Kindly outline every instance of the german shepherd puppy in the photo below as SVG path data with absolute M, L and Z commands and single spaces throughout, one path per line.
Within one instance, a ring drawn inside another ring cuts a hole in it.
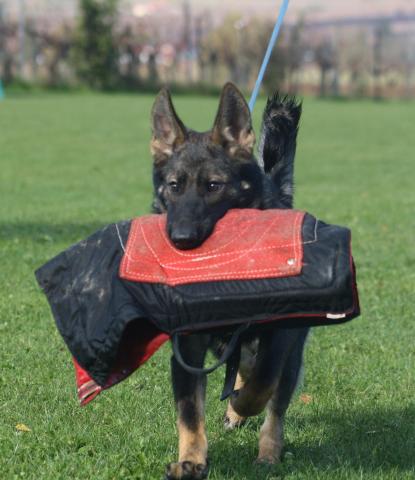
M 224 86 L 213 127 L 209 132 L 200 133 L 186 128 L 176 113 L 168 91 L 163 89 L 156 98 L 152 111 L 152 132 L 151 150 L 154 161 L 154 213 L 167 213 L 167 233 L 173 244 L 180 249 L 191 249 L 200 245 L 211 233 L 216 223 L 230 208 L 291 208 L 293 196 L 293 168 L 301 106 L 294 98 L 275 96 L 268 101 L 264 114 L 259 147 L 259 161 L 255 159 L 253 152 L 255 140 L 249 108 L 243 96 L 233 84 L 229 83 Z M 303 350 L 308 329 L 284 329 L 275 327 L 271 331 L 252 333 L 242 338 L 242 354 L 234 393 L 229 401 L 223 427 L 230 429 L 242 425 L 246 417 L 259 414 L 266 407 L 267 411 L 265 421 L 260 430 L 258 461 L 272 464 L 280 461 L 283 444 L 283 419 L 296 385 L 302 363 Z M 189 374 L 172 356 L 171 365 L 174 397 L 178 414 L 179 460 L 167 466 L 166 479 L 205 479 L 208 473 L 208 449 L 204 418 L 206 375 Z M 197 334 L 182 337 L 179 344 L 185 363 L 202 368 L 208 348 L 219 354 L 228 340 L 226 335 Z

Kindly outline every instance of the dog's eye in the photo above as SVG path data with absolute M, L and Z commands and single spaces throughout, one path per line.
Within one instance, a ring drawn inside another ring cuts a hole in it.
M 173 181 L 172 181 L 168 183 L 168 186 L 171 192 L 176 193 L 179 191 L 179 186 L 177 182 Z
M 208 192 L 216 192 L 221 190 L 224 186 L 224 184 L 220 182 L 212 181 L 213 182 L 208 182 L 207 187 Z

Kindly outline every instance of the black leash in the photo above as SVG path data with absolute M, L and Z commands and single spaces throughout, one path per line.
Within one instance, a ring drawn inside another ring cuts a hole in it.
M 240 335 L 250 327 L 250 323 L 245 323 L 238 327 L 236 331 L 232 335 L 231 339 L 216 364 L 208 368 L 198 368 L 187 364 L 182 357 L 179 347 L 179 334 L 172 334 L 172 347 L 174 355 L 177 361 L 183 369 L 192 374 L 199 375 L 203 375 L 208 374 L 214 371 L 225 363 L 228 364 L 227 365 L 223 390 L 221 396 L 221 400 L 228 398 L 233 393 L 240 360 L 241 350 L 241 344 L 239 340 Z

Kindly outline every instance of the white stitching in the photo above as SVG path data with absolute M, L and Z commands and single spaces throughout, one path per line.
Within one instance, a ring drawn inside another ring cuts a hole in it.
M 142 222 L 139 225 L 145 242 L 148 248 L 160 265 L 162 267 L 166 269 L 174 269 L 185 272 L 188 269 L 165 266 L 149 243 L 144 233 Z M 280 269 L 276 267 L 272 269 L 250 270 L 250 274 L 257 272 L 273 271 L 278 272 L 289 270 L 289 268 Z M 241 255 L 235 259 L 223 263 L 218 265 L 226 265 L 239 259 L 252 251 L 252 249 L 248 249 Z M 277 219 L 275 219 L 264 231 L 257 241 L 256 243 L 258 243 L 272 226 L 276 223 Z M 133 228 L 132 242 L 134 245 L 137 238 L 138 228 Z M 297 254 L 298 242 L 293 239 L 292 245 L 294 248 L 295 259 L 297 259 Z M 140 263 L 140 260 L 136 260 L 126 253 L 126 259 L 133 263 Z M 145 274 L 139 274 L 144 278 L 164 278 L 164 277 Z M 295 227 L 299 221 L 304 216 L 298 211 L 295 221 Z M 129 262 L 127 260 L 126 269 L 126 273 L 134 274 L 130 268 Z M 208 267 L 197 267 L 195 268 L 191 268 L 191 270 L 202 270 Z M 190 276 L 189 278 L 204 278 L 200 276 Z M 209 276 L 214 276 L 220 278 L 213 273 L 205 275 Z M 297 229 L 293 228 L 293 237 L 294 237 Z M 242 272 L 232 272 L 234 275 L 244 273 Z M 260 251 L 263 249 L 256 249 L 256 251 Z M 152 262 L 144 262 L 148 264 Z M 274 248 L 279 246 L 275 245 Z
M 195 260 L 196 261 L 202 261 L 214 258 L 225 256 L 230 256 L 235 255 L 238 253 L 244 254 L 226 262 L 220 263 L 215 263 L 215 265 L 221 266 L 232 262 L 237 260 L 247 253 L 260 252 L 268 250 L 279 249 L 290 247 L 294 247 L 302 242 L 294 244 L 276 245 L 246 250 L 241 250 L 208 256 Z M 174 265 L 182 264 L 184 261 L 187 265 L 191 260 L 184 260 L 180 261 L 161 264 L 159 265 L 167 269 L 175 270 L 179 270 L 185 267 L 174 267 Z M 125 256 L 129 256 L 129 260 L 134 263 L 151 263 L 151 261 L 147 261 L 143 258 L 136 259 L 131 256 L 126 252 Z M 192 265 L 187 268 L 190 270 L 195 270 L 207 268 L 208 267 L 197 267 Z
M 256 274 L 271 272 L 275 273 L 296 271 L 297 267 L 291 267 L 285 266 L 281 268 L 276 267 L 267 269 L 247 270 L 235 272 L 229 272 L 225 274 L 218 275 L 213 272 L 202 275 L 184 276 L 173 282 L 169 282 L 167 273 L 163 276 L 159 275 L 144 274 L 140 274 L 140 278 L 154 279 L 161 280 L 174 285 L 180 283 L 191 280 L 215 278 L 213 279 L 222 279 L 231 278 L 235 275 L 244 275 L 245 278 L 254 278 Z M 287 246 L 294 246 L 295 262 L 300 252 L 299 249 L 303 242 L 296 242 L 295 238 L 297 231 L 297 225 L 304 217 L 302 212 L 297 212 L 295 219 L 293 231 L 293 243 Z M 145 235 L 142 223 L 138 224 L 148 248 L 163 269 L 173 269 L 185 272 L 190 269 L 180 268 L 175 268 L 168 265 L 163 265 L 156 253 L 151 247 Z M 131 275 L 133 280 L 135 272 L 130 269 L 130 263 L 151 263 L 142 259 L 138 260 L 133 259 L 126 251 L 121 267 L 125 266 L 126 273 Z M 217 265 L 223 266 L 239 259 L 245 255 L 254 251 L 263 251 L 272 247 L 265 247 L 261 249 L 250 249 L 243 251 L 244 253 L 235 259 Z M 256 244 L 260 241 L 270 228 L 277 222 L 276 218 L 264 231 L 257 241 Z M 134 224 L 133 234 L 131 240 L 134 246 L 138 232 L 138 228 Z M 190 270 L 202 270 L 208 267 L 197 267 Z M 276 245 L 272 248 L 284 248 L 280 245 Z M 315 230 L 315 237 L 316 239 L 317 226 L 316 221 Z M 226 254 L 217 254 L 214 256 L 222 256 Z M 127 251 L 129 246 L 129 242 L 127 242 Z M 311 243 L 311 241 L 303 243 Z
M 305 245 L 317 242 L 317 228 L 319 221 L 318 219 L 315 219 L 314 236 L 314 238 L 313 239 L 308 241 L 302 242 L 302 245 Z
M 316 220 L 315 223 L 314 234 L 314 238 L 311 240 L 303 242 L 298 242 L 283 244 L 251 249 L 249 252 L 258 252 L 268 250 L 272 250 L 276 248 L 283 248 L 294 247 L 294 248 L 298 245 L 305 245 L 317 242 L 317 227 L 319 220 Z M 203 258 L 205 257 L 215 258 L 223 256 L 229 256 L 234 255 L 240 252 L 246 252 L 246 250 L 236 250 L 238 251 L 227 252 L 213 255 L 209 256 L 208 254 L 194 254 L 195 257 L 200 255 L 200 258 L 195 258 L 194 262 L 195 261 L 202 261 L 208 258 Z M 126 255 L 132 263 L 151 263 L 150 261 L 146 261 L 144 258 L 136 259 L 131 256 L 127 253 L 122 245 Z M 173 265 L 181 264 L 184 260 L 172 262 L 162 264 L 163 267 L 166 268 L 174 269 Z M 188 269 L 194 270 L 207 267 L 195 267 L 193 266 Z M 133 239 L 136 240 L 136 234 Z M 191 254 L 187 254 L 187 256 L 192 256 Z M 144 237 L 144 231 L 142 231 L 143 235 Z M 156 257 L 157 261 L 158 259 L 157 255 Z M 223 265 L 222 263 L 217 265 Z M 147 246 L 149 244 L 146 242 Z M 231 262 L 235 260 L 234 258 Z M 297 222 L 297 216 L 296 219 Z
M 235 271 L 229 272 L 225 274 L 218 275 L 214 273 L 209 273 L 201 275 L 176 277 L 176 280 L 172 281 L 166 276 L 159 275 L 155 275 L 140 273 L 140 278 L 156 279 L 158 280 L 165 281 L 169 284 L 179 284 L 189 280 L 203 279 L 207 279 L 211 278 L 216 279 L 225 279 L 229 278 L 233 280 L 241 280 L 245 278 L 255 278 L 257 275 L 265 273 L 277 273 L 281 272 L 288 273 L 297 271 L 296 267 L 287 267 L 281 268 L 274 267 L 276 268 L 262 269 L 245 271 Z M 135 272 L 128 271 L 125 273 L 129 273 L 133 276 L 128 277 L 133 280 L 135 279 Z M 235 278 L 235 275 L 246 275 L 239 278 Z
M 114 224 L 116 229 L 119 240 L 121 247 L 125 254 L 125 252 L 126 252 L 124 244 L 120 234 L 118 224 L 116 223 Z
M 164 264 L 149 243 L 144 230 L 142 224 L 140 224 L 141 231 L 145 242 L 148 248 L 154 256 L 162 268 L 166 269 L 182 271 L 192 270 L 204 270 L 208 267 L 204 266 L 200 267 L 196 267 L 192 266 L 187 268 L 183 267 L 176 267 L 170 266 L 173 264 Z M 268 225 L 261 235 L 250 249 L 233 252 L 235 254 L 241 253 L 242 254 L 230 260 L 220 263 L 215 264 L 216 267 L 227 265 L 237 261 L 243 257 L 251 253 L 254 249 L 255 244 L 258 244 L 267 233 L 274 225 L 274 224 L 279 220 L 275 218 L 272 223 Z M 297 224 L 301 215 L 302 214 L 298 213 L 295 219 L 293 231 L 293 237 L 295 236 Z M 295 259 L 297 258 L 295 240 L 293 240 L 293 243 L 295 255 Z M 140 260 L 129 259 L 135 263 L 140 263 Z M 255 251 L 261 251 L 266 249 L 267 247 L 263 248 L 255 249 Z M 211 257 L 218 257 L 224 254 L 218 254 Z M 274 248 L 280 248 L 280 245 L 274 245 Z
M 276 218 L 272 223 L 268 225 L 268 226 L 250 249 L 245 250 L 241 250 L 234 252 L 235 254 L 242 253 L 239 256 L 231 260 L 226 261 L 221 263 L 216 263 L 215 266 L 223 266 L 236 261 L 250 253 L 251 253 L 252 249 L 255 245 L 259 243 L 269 230 L 273 227 L 277 220 Z M 192 270 L 199 270 L 206 269 L 206 267 L 192 267 L 186 269 L 182 267 L 175 267 L 169 266 L 172 264 L 163 264 L 157 256 L 156 257 L 160 265 L 160 266 L 166 269 L 177 270 L 182 270 L 184 271 L 189 269 Z M 154 251 L 149 244 L 145 235 L 145 233 L 142 229 L 143 236 L 147 246 L 150 248 L 154 255 L 156 255 Z M 211 255 L 215 258 L 221 256 L 221 254 Z M 262 249 L 256 249 L 260 251 Z
M 206 252 L 202 254 L 200 253 L 186 253 L 174 248 L 171 244 L 166 234 L 165 229 L 161 224 L 161 219 L 160 217 L 158 224 L 159 229 L 162 237 L 168 247 L 175 252 L 175 254 L 185 257 L 193 257 L 204 256 L 225 248 L 237 239 L 241 237 L 244 232 L 249 228 L 249 224 L 245 226 L 245 227 L 242 231 L 238 229 L 237 232 L 237 236 L 233 238 L 228 242 L 223 245 Z M 231 227 L 231 228 L 235 226 L 235 220 Z M 224 229 L 221 226 L 219 230 Z

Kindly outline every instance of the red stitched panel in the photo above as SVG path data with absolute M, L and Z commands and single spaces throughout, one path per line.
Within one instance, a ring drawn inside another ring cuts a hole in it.
M 101 386 L 94 381 L 87 371 L 82 368 L 73 357 L 73 361 L 75 369 L 78 397 L 82 407 L 91 401 L 102 391 L 109 388 L 125 379 L 143 364 L 169 339 L 168 335 L 160 331 L 151 322 L 145 322 L 144 327 L 142 321 L 131 323 L 124 332 L 115 364 L 109 377 L 105 385 Z
M 225 280 L 238 280 L 294 276 L 301 273 L 303 250 L 301 231 L 305 212 L 294 210 L 270 210 L 237 209 L 229 211 L 217 224 L 211 236 L 198 248 L 184 251 L 176 249 L 169 240 L 166 233 L 166 215 L 150 215 L 133 219 L 126 248 L 120 267 L 120 277 L 131 281 L 166 284 L 172 286 L 189 283 Z

